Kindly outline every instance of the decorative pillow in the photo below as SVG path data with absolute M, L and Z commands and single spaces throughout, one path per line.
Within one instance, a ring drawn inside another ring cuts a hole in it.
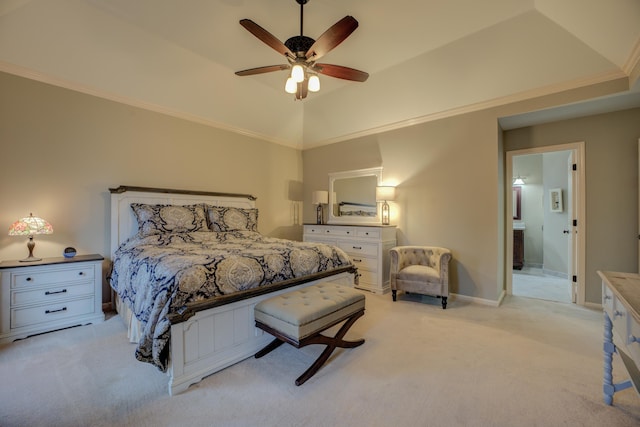
M 229 207 L 208 206 L 208 210 L 209 228 L 213 231 L 219 232 L 232 231 L 257 231 L 258 221 L 258 209 L 253 208 L 247 209 L 243 208 Z
M 132 203 L 131 205 L 138 223 L 138 233 L 143 236 L 158 234 L 201 231 L 208 231 L 207 222 L 204 204 L 188 205 L 165 205 L 161 204 L 155 205 Z

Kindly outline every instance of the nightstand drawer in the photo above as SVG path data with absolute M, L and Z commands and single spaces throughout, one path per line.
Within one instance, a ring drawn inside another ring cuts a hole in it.
M 94 299 L 90 296 L 86 298 L 26 308 L 11 309 L 11 328 L 14 329 L 45 322 L 51 322 L 76 316 L 86 315 L 94 312 Z
M 60 283 L 65 283 L 82 280 L 92 280 L 94 276 L 94 271 L 93 267 L 82 267 L 71 268 L 67 267 L 62 269 L 51 268 L 47 271 L 13 274 L 13 280 L 11 284 L 11 288 L 17 288 L 31 286 L 29 287 Z
M 68 299 L 81 296 L 92 296 L 94 292 L 94 282 L 80 283 L 82 284 L 71 285 L 61 284 L 55 287 L 51 287 L 29 290 L 24 289 L 11 291 L 11 307 L 39 303 L 43 303 L 54 302 L 63 299 Z

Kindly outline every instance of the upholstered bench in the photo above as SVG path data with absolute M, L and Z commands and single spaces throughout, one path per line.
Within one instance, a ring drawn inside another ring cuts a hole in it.
M 312 344 L 323 344 L 327 346 L 318 359 L 294 382 L 297 386 L 301 385 L 315 374 L 328 359 L 336 347 L 345 348 L 351 348 L 356 347 L 364 343 L 364 339 L 353 341 L 344 341 L 343 337 L 356 320 L 364 314 L 365 306 L 365 298 L 363 294 L 347 286 L 331 283 L 321 283 L 298 290 L 282 294 L 263 301 L 257 304 L 254 309 L 255 326 L 276 337 L 271 343 L 255 354 L 255 358 L 260 358 L 286 342 L 297 348 Z M 347 320 L 333 338 L 320 334 L 325 330 Z

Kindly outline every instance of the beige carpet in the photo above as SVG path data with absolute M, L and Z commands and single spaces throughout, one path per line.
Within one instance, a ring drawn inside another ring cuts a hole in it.
M 166 377 L 153 367 L 136 361 L 120 320 L 115 316 L 101 324 L 67 329 L 0 346 L 0 426 L 24 426 L 636 426 L 640 425 L 640 398 L 632 388 L 615 394 L 613 407 L 602 402 L 602 313 L 577 306 L 510 296 L 499 309 L 455 300 L 443 312 L 438 299 L 401 295 L 395 304 L 390 297 L 367 294 L 367 311 L 345 338 L 365 337 L 366 342 L 362 347 L 337 351 L 326 366 L 300 388 L 293 383 L 321 351 L 321 345 L 297 350 L 287 344 L 261 359 L 250 358 L 209 377 L 178 396 L 168 397 Z M 626 379 L 619 359 L 614 360 L 614 382 Z

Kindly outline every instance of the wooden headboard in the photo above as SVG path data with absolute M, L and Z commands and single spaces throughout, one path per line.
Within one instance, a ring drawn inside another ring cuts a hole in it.
M 120 186 L 116 188 L 110 188 L 111 198 L 111 259 L 120 244 L 130 237 L 136 234 L 138 230 L 136 218 L 130 206 L 133 203 L 185 205 L 203 203 L 218 206 L 246 208 L 254 208 L 256 197 L 246 194 L 223 193 L 183 190 L 128 186 Z

